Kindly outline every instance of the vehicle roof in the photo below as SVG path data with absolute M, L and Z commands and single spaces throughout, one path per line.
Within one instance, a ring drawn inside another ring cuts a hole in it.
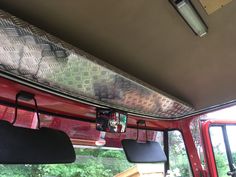
M 127 1 L 104 0 L 96 1 L 88 0 L 82 1 L 44 0 L 40 1 L 20 0 L 16 1 L 12 0 L 0 0 L 1 8 L 15 15 L 77 47 L 122 70 L 129 74 L 190 104 L 197 110 L 203 109 L 215 105 L 230 101 L 236 99 L 236 83 L 234 78 L 236 62 L 235 58 L 236 24 L 234 18 L 236 15 L 236 2 L 233 1 L 223 8 L 208 16 L 197 0 L 192 1 L 208 26 L 209 30 L 208 34 L 203 38 L 196 37 L 168 1 L 164 0 L 153 0 L 147 1 L 143 0 Z

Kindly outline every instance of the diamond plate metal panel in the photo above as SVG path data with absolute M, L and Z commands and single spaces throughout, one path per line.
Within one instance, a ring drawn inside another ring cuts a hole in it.
M 132 112 L 152 116 L 167 118 L 173 118 L 190 113 L 194 110 L 189 106 L 160 92 L 155 91 L 141 83 L 131 80 L 129 76 L 122 73 L 111 67 L 107 66 L 95 58 L 80 50 L 30 25 L 3 11 L 0 11 L 0 71 L 7 72 L 19 77 L 27 79 L 33 82 L 70 95 L 77 98 L 86 100 L 94 103 Z

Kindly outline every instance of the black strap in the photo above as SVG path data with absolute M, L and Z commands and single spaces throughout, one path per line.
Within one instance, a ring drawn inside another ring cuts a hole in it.
M 17 119 L 18 105 L 18 100 L 21 99 L 27 101 L 33 100 L 35 105 L 35 111 L 37 115 L 38 124 L 37 126 L 39 130 L 40 128 L 40 120 L 39 115 L 37 102 L 33 94 L 27 92 L 21 91 L 20 92 L 16 94 L 15 103 L 15 113 L 14 118 L 12 122 L 13 126 L 14 125 Z
M 139 126 L 140 124 L 144 124 L 145 126 L 146 142 L 147 141 L 148 141 L 147 131 L 146 126 L 146 122 L 143 120 L 138 120 L 137 123 L 137 134 L 136 141 L 138 141 L 139 137 Z

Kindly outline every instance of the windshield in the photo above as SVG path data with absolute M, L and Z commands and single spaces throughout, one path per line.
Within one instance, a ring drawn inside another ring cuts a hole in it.
M 10 177 L 8 176 L 16 177 L 110 177 L 117 176 L 115 177 L 127 176 L 126 173 L 150 174 L 154 174 L 155 177 L 158 173 L 164 176 L 164 164 L 154 164 L 154 166 L 149 164 L 132 164 L 128 162 L 123 151 L 121 144 L 121 139 L 136 139 L 137 135 L 137 129 L 127 128 L 126 133 L 121 133 L 121 134 L 97 131 L 95 125 L 97 124 L 76 120 L 74 120 L 57 117 L 44 114 L 40 114 L 40 123 L 41 127 L 49 127 L 49 128 L 62 130 L 68 134 L 74 146 L 76 154 L 76 161 L 71 164 L 46 164 L 36 165 L 28 164 L 10 165 L 0 164 L 0 177 Z M 34 129 L 37 128 L 37 117 L 34 112 L 31 112 L 19 109 L 18 111 L 18 115 L 15 126 L 30 128 Z M 14 108 L 0 105 L 0 119 L 12 122 L 15 112 Z M 147 133 L 149 141 L 157 141 L 163 146 L 163 133 L 159 131 L 155 131 L 149 130 Z M 145 130 L 140 130 L 139 140 L 141 140 L 146 138 Z
M 138 165 L 129 163 L 126 159 L 125 155 L 122 149 L 114 148 L 111 149 L 84 147 L 75 148 L 76 154 L 76 161 L 71 164 L 51 164 L 31 165 L 27 164 L 15 165 L 0 165 L 0 177 L 7 177 L 11 176 L 18 177 L 114 177 L 112 176 L 118 177 L 131 175 L 140 174 L 144 175 L 147 174 L 155 176 L 164 174 L 164 164 L 140 164 Z
M 5 177 L 3 176 L 10 177 L 8 176 L 21 177 L 51 177 L 89 177 L 87 176 L 94 177 L 107 177 L 114 176 L 119 173 L 133 166 L 133 164 L 128 163 L 122 150 L 91 148 L 75 148 L 76 154 L 76 161 L 71 164 L 53 164 L 31 165 L 27 164 L 23 165 L 0 165 L 0 176 Z

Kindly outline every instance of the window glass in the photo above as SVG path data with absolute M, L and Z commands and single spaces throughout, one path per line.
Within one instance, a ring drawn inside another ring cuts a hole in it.
M 76 160 L 73 164 L 68 164 L 34 165 L 0 165 L 0 177 L 7 177 L 11 176 L 18 177 L 74 177 L 111 177 L 130 168 L 134 166 L 134 164 L 132 164 L 127 161 L 123 151 L 122 150 L 112 149 L 85 148 L 76 148 Z
M 113 177 L 113 176 L 117 177 L 134 176 L 152 177 L 164 176 L 164 163 L 146 164 L 133 164 L 128 162 L 122 149 L 113 148 L 111 149 L 81 147 L 75 149 L 76 153 L 76 161 L 71 164 L 57 164 L 27 165 L 0 165 L 0 177 L 7 177 L 11 176 L 18 177 Z
M 170 169 L 167 176 L 174 177 L 192 177 L 192 173 L 187 154 L 185 147 L 185 146 L 181 133 L 178 131 L 171 131 L 168 133 L 169 141 L 169 157 Z
M 211 140 L 213 148 L 215 159 L 216 164 L 217 168 L 218 176 L 221 177 L 228 177 L 227 172 L 229 171 L 229 167 L 227 157 L 224 141 L 223 135 L 222 128 L 221 126 L 213 126 L 211 127 L 210 128 L 210 132 Z
M 227 125 L 226 127 L 228 138 L 231 151 L 232 155 L 232 157 L 234 165 L 235 167 L 236 161 L 236 143 L 235 139 L 236 131 L 236 125 Z

